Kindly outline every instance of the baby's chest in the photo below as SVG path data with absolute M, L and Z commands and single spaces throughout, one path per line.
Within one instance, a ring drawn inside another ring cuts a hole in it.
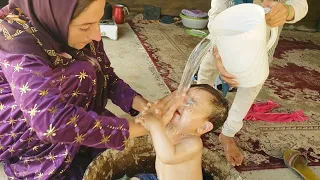
M 198 180 L 201 175 L 201 163 L 198 163 L 201 161 L 201 157 L 199 160 L 198 156 L 196 159 L 194 156 L 194 158 L 179 164 L 170 165 L 162 163 L 158 158 L 156 161 L 156 167 L 157 175 L 159 180 L 174 180 L 178 179 L 191 180 Z

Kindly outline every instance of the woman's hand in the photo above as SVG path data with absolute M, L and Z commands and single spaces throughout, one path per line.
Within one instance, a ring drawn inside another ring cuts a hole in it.
M 140 95 L 136 95 L 134 99 L 133 98 L 132 108 L 140 112 L 144 111 L 143 110 L 147 105 L 148 101 L 141 96 Z
M 142 117 L 142 116 L 147 114 L 150 109 L 150 106 L 151 108 L 153 104 L 152 102 L 148 102 L 146 106 L 144 108 L 140 115 L 141 116 L 139 116 L 135 119 L 135 123 L 137 124 L 141 124 L 145 129 L 149 131 L 149 128 L 146 124 L 145 117 Z
M 271 8 L 270 12 L 267 14 L 266 14 L 265 18 L 268 25 L 268 26 L 272 27 L 276 27 L 284 25 L 287 21 L 290 21 L 294 19 L 294 8 L 293 10 L 292 6 L 286 5 L 284 3 L 280 2 L 275 2 L 272 0 L 264 0 L 264 1 L 262 4 L 263 7 L 267 7 Z
M 138 123 L 142 124 L 147 130 L 150 129 L 149 125 L 153 123 L 151 122 L 157 121 L 161 121 L 164 126 L 168 126 L 167 125 L 171 120 L 176 113 L 177 109 L 183 105 L 185 98 L 185 94 L 178 96 L 177 97 L 176 92 L 175 92 L 159 100 L 152 104 L 150 103 L 146 106 L 139 117 L 137 118 L 136 118 L 135 122 Z
M 0 19 L 1 19 L 8 15 L 9 13 L 9 5 L 7 5 L 1 9 L 0 10 Z
M 214 57 L 216 61 L 216 66 L 221 75 L 222 79 L 228 84 L 232 87 L 235 87 L 239 85 L 239 83 L 235 80 L 236 78 L 237 77 L 227 72 L 226 69 L 225 69 L 220 56 L 217 48 L 215 47 L 214 46 L 213 53 Z

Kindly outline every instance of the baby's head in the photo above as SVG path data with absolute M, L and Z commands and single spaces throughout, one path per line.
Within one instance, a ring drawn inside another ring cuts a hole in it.
M 206 133 L 212 130 L 216 130 L 223 124 L 227 117 L 228 111 L 228 103 L 226 99 L 215 89 L 209 85 L 205 84 L 199 84 L 195 85 L 192 85 L 186 96 L 186 103 L 178 109 L 178 115 L 174 116 L 171 122 L 176 128 L 181 130 L 181 133 L 195 133 L 201 135 Z

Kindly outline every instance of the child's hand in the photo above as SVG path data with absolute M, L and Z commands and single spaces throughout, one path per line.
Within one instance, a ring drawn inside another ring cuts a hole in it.
M 221 59 L 221 57 L 216 46 L 215 48 L 214 46 L 213 53 L 216 62 L 216 66 L 221 75 L 222 79 L 228 84 L 232 87 L 236 87 L 240 84 L 236 81 L 236 76 L 233 75 L 227 72 L 227 70 L 225 69 Z
M 290 13 L 290 10 L 292 7 L 285 4 L 286 3 L 279 2 L 275 2 L 271 0 L 265 0 L 262 4 L 263 7 L 267 7 L 271 8 L 271 11 L 265 16 L 266 22 L 270 27 L 276 27 L 284 25 L 286 22 L 291 20 L 295 17 L 293 15 L 294 11 Z

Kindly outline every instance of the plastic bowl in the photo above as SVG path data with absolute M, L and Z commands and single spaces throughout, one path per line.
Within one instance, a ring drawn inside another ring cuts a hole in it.
M 180 14 L 180 16 L 182 19 L 182 23 L 185 27 L 195 29 L 202 29 L 206 28 L 209 20 L 207 19 L 194 18 L 188 17 L 182 14 Z

